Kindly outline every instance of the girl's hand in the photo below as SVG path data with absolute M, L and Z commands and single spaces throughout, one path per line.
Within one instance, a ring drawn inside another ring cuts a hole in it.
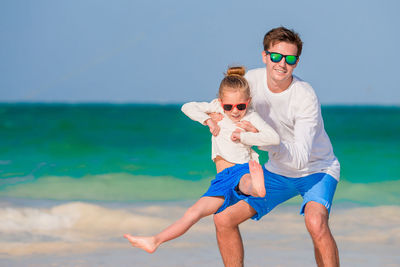
M 240 133 L 244 130 L 242 130 L 238 128 L 232 133 L 231 138 L 231 140 L 235 142 L 240 142 Z
M 207 119 L 205 123 L 209 128 L 210 131 L 213 136 L 218 136 L 219 132 L 220 132 L 220 128 L 218 124 L 212 119 Z
M 248 121 L 242 120 L 244 121 L 241 121 L 235 124 L 239 127 L 243 129 L 247 132 L 259 133 L 257 132 L 259 132 L 257 128 L 256 128 Z

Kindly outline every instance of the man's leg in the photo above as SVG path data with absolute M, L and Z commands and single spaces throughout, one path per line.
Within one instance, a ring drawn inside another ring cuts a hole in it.
M 234 205 L 229 207 L 222 212 L 215 215 L 214 218 L 214 222 L 216 227 L 216 231 L 218 244 L 220 251 L 225 267 L 243 267 L 244 253 L 243 245 L 239 229 L 239 224 L 245 221 L 253 216 L 256 212 L 249 204 L 244 201 L 240 201 Z
M 318 266 L 331 267 L 335 267 L 339 266 L 339 255 L 337 246 L 329 228 L 328 222 L 329 216 L 328 212 L 325 206 L 319 203 L 311 201 L 306 204 L 304 212 L 305 216 L 305 223 L 313 241 L 315 254 L 315 258 Z

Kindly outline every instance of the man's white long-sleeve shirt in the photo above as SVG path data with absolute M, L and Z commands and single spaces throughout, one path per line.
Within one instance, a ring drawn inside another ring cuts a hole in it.
M 280 93 L 274 93 L 270 91 L 267 85 L 267 79 L 266 68 L 259 68 L 247 72 L 245 76 L 249 83 L 252 96 L 252 106 L 263 119 L 276 130 L 280 137 L 281 141 L 279 145 L 267 146 L 261 146 L 260 149 L 265 150 L 269 152 L 269 159 L 265 166 L 269 171 L 285 176 L 296 178 L 306 176 L 314 173 L 323 172 L 332 175 L 335 179 L 339 180 L 340 174 L 340 164 L 334 154 L 330 139 L 325 131 L 319 101 L 312 87 L 306 82 L 305 82 L 294 76 L 290 86 L 284 91 Z
M 239 128 L 229 117 L 225 115 L 220 103 L 217 98 L 211 102 L 190 102 L 183 105 L 182 110 L 188 117 L 203 124 L 211 117 L 206 113 L 212 113 L 214 112 L 223 114 L 224 118 L 218 122 L 220 129 L 218 136 L 212 136 L 212 157 L 213 161 L 217 156 L 220 156 L 229 162 L 237 164 L 246 163 L 252 159 L 258 161 L 258 155 L 255 151 L 251 149 L 251 146 L 266 146 L 275 144 L 279 144 L 279 137 L 275 130 L 270 126 L 253 110 L 250 107 L 242 119 L 250 122 L 258 129 L 259 133 L 247 132 L 240 132 L 240 142 L 234 142 L 231 140 L 231 136 L 234 131 Z

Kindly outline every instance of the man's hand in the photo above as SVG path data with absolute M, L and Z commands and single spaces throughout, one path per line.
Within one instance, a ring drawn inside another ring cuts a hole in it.
M 223 114 L 214 112 L 212 113 L 207 114 L 210 116 L 213 121 L 217 122 L 221 121 L 224 117 Z
M 243 129 L 247 132 L 259 133 L 257 132 L 259 132 L 257 128 L 256 128 L 248 121 L 247 121 L 243 120 L 245 121 L 241 121 L 235 124 L 237 125 L 237 126 Z
M 212 119 L 207 119 L 205 123 L 209 128 L 210 131 L 213 136 L 217 136 L 219 134 L 220 130 L 220 128 L 216 121 L 215 121 Z
M 240 142 L 240 133 L 244 130 L 237 128 L 232 134 L 231 136 L 231 140 L 235 142 Z

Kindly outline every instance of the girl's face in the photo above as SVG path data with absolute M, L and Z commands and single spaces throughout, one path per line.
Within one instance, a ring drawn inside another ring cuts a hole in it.
M 223 93 L 222 98 L 219 99 L 224 110 L 224 112 L 231 120 L 235 122 L 239 122 L 245 115 L 247 110 L 250 99 L 242 92 L 238 91 L 225 90 Z M 230 108 L 232 109 L 228 110 L 226 110 Z

